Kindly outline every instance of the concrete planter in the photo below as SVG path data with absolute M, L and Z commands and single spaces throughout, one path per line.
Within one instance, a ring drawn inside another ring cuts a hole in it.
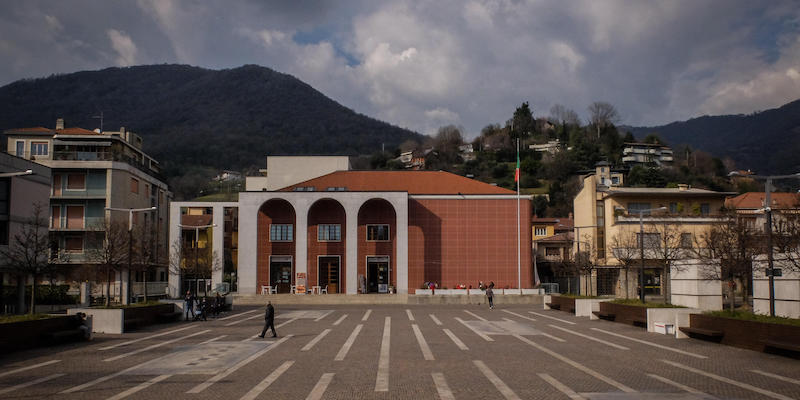
M 699 309 L 685 308 L 647 308 L 647 332 L 658 332 L 657 324 L 661 324 L 665 325 L 667 330 L 671 326 L 677 339 L 685 336 L 679 332 L 679 327 L 684 326 L 689 326 L 689 315 L 701 312 Z
M 113 309 L 95 308 L 73 308 L 67 310 L 68 315 L 73 315 L 82 312 L 93 317 L 93 333 L 99 333 L 120 334 L 126 332 L 126 323 L 129 327 L 136 326 L 144 326 L 157 323 L 159 314 L 171 313 L 175 311 L 174 304 L 161 304 L 150 306 Z
M 51 340 L 48 338 L 48 334 L 55 332 L 73 329 L 76 327 L 75 318 L 68 316 L 59 316 L 50 318 L 35 320 L 10 323 L 0 324 L 0 352 L 6 353 L 50 344 Z
M 575 310 L 575 298 L 555 295 L 545 296 L 544 309 L 557 309 L 566 312 L 573 313 Z M 552 307 L 548 306 L 548 302 L 550 304 L 557 305 L 557 307 Z M 549 297 L 549 300 L 546 299 Z
M 598 317 L 592 312 L 599 311 L 600 303 L 613 300 L 614 299 L 575 299 L 575 315 L 583 317 L 590 317 L 590 320 L 598 319 Z
M 800 346 L 800 327 L 788 325 L 743 320 L 699 314 L 690 314 L 689 319 L 691 328 L 696 328 L 722 332 L 722 336 L 719 341 L 722 344 L 758 351 L 765 351 L 770 350 L 766 342 L 778 342 L 791 344 L 795 346 Z

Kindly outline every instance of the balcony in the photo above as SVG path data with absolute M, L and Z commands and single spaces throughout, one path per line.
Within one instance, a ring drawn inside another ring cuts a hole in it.
M 154 168 L 150 165 L 150 161 L 143 162 L 136 158 L 128 156 L 117 151 L 54 151 L 52 155 L 52 160 L 59 161 L 108 161 L 123 162 L 135 167 L 161 181 L 165 181 L 158 167 Z
M 56 225 L 51 224 L 50 230 L 53 231 L 104 231 L 105 217 L 85 217 L 84 222 L 82 227 L 66 227 L 66 221 L 60 221 Z
M 671 223 L 721 223 L 727 217 L 722 214 L 715 214 L 699 215 L 683 212 L 685 213 L 669 214 L 665 213 L 654 215 L 643 215 L 642 220 L 645 224 L 662 222 Z M 627 212 L 621 214 L 615 215 L 615 222 L 630 224 L 634 223 L 638 224 L 640 219 L 639 214 L 635 213 L 631 214 Z

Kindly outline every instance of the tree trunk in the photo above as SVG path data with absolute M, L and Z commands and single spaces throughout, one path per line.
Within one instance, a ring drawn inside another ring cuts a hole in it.
M 625 270 L 625 298 L 628 299 L 629 299 L 629 268 L 626 267 Z
M 15 314 L 23 314 L 26 312 L 25 307 L 25 287 L 26 289 L 25 280 L 26 276 L 21 273 L 17 275 L 17 305 Z
M 31 300 L 30 305 L 29 314 L 34 314 L 35 312 L 35 302 L 36 282 L 37 274 L 33 273 L 32 276 L 32 283 Z
M 728 284 L 729 290 L 729 301 L 730 311 L 734 313 L 735 303 L 735 295 L 734 288 L 732 284 Z M 733 282 L 732 280 L 731 283 Z
M 670 267 L 668 264 L 664 269 L 664 280 L 662 286 L 664 293 L 664 300 L 665 304 L 670 304 L 671 300 L 670 291 Z
M 106 269 L 106 275 L 107 279 L 106 286 L 106 290 L 105 307 L 109 307 L 110 305 L 110 285 L 111 281 L 110 270 L 108 266 Z
M 145 267 L 143 273 L 143 286 L 144 298 L 144 302 L 146 303 L 148 299 L 147 298 L 148 294 L 147 287 L 147 273 L 148 275 L 147 267 Z

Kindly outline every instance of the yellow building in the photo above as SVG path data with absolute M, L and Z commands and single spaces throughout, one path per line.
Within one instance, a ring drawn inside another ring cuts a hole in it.
M 678 259 L 691 258 L 691 249 L 697 245 L 699 236 L 707 232 L 715 224 L 719 223 L 726 197 L 735 194 L 693 188 L 683 184 L 676 188 L 655 188 L 623 187 L 622 173 L 612 171 L 606 163 L 600 163 L 594 173 L 582 177 L 582 187 L 574 200 L 575 250 L 584 254 L 589 263 L 581 280 L 581 293 L 591 295 L 613 295 L 617 297 L 638 297 L 638 274 L 642 261 L 639 235 L 641 218 L 644 235 L 645 295 L 662 296 L 668 289 L 662 284 L 665 280 L 664 267 Z

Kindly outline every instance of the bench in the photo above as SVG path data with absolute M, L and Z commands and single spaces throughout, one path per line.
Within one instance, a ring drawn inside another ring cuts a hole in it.
M 599 317 L 598 318 L 607 320 L 612 321 L 614 321 L 616 316 L 614 313 L 610 313 L 597 311 L 593 311 L 593 315 L 594 314 Z
M 546 303 L 547 306 L 551 309 L 560 310 L 561 306 L 560 304 L 556 303 Z
M 126 319 L 124 322 L 124 330 L 135 329 L 137 328 L 145 322 L 144 319 L 139 318 L 135 318 L 133 319 Z
M 724 334 L 724 332 L 707 329 L 698 328 L 690 327 L 679 327 L 679 330 L 686 334 L 691 336 L 696 335 L 704 336 L 711 338 L 721 338 Z
M 638 326 L 642 326 L 646 327 L 647 325 L 647 321 L 644 319 L 638 318 L 634 318 L 633 320 L 632 318 L 633 325 Z
M 183 317 L 183 312 L 179 311 L 173 311 L 175 312 L 162 313 L 157 315 L 156 317 L 158 322 L 163 323 L 174 322 L 180 318 L 182 315 Z
M 762 342 L 766 348 L 770 348 L 774 349 L 783 350 L 800 353 L 800 343 L 785 342 L 773 340 L 764 340 Z
M 52 332 L 47 334 L 47 336 L 53 344 L 84 340 L 85 338 L 85 331 L 79 328 L 74 329 L 70 329 Z

